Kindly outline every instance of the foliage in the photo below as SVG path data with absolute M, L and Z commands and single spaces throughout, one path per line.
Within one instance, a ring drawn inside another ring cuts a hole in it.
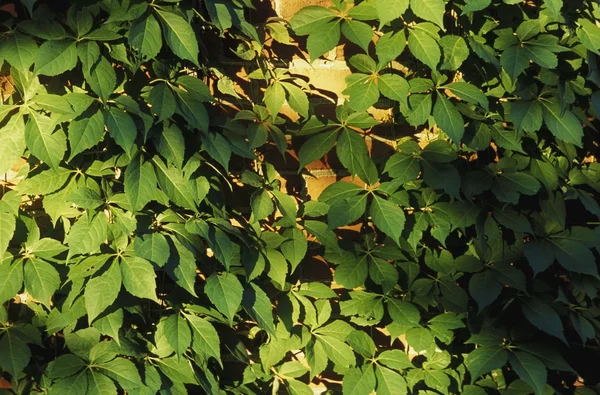
M 3 12 L 0 57 L 16 89 L 0 105 L 0 174 L 5 174 L 0 209 L 0 368 L 13 387 L 0 393 L 133 394 L 170 393 L 313 394 L 309 382 L 343 394 L 493 394 L 593 393 L 594 375 L 585 375 L 585 358 L 599 353 L 598 286 L 600 168 L 595 159 L 598 149 L 600 10 L 597 1 L 433 0 L 396 0 L 334 1 L 334 7 L 308 6 L 287 22 L 275 18 L 257 26 L 246 21 L 251 0 L 193 2 L 185 0 L 80 0 L 69 2 L 20 1 L 15 18 Z M 353 73 L 346 78 L 348 101 L 327 118 L 315 110 L 318 96 L 308 83 L 281 66 L 269 53 L 270 38 L 285 46 L 304 37 L 312 61 L 343 43 L 355 53 L 346 60 Z M 284 189 L 277 168 L 264 154 L 272 146 L 285 155 L 291 138 L 300 142 L 299 169 L 334 152 L 353 179 L 333 183 L 315 200 L 302 199 Z M 409 125 L 425 132 L 393 139 L 394 154 L 387 158 L 371 156 L 367 141 L 382 141 L 380 124 L 366 111 L 373 106 L 391 110 L 394 125 Z M 333 283 L 318 280 L 308 274 L 315 255 L 321 255 L 333 272 Z M 234 89 L 231 53 L 242 59 L 251 90 Z M 295 122 L 280 113 L 286 104 L 299 116 Z M 348 225 L 359 225 L 361 233 L 346 232 Z M 581 375 L 589 386 L 573 387 Z

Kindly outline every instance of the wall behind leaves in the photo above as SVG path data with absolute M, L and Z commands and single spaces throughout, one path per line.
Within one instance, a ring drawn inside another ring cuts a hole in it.
M 334 1 L 331 7 L 308 5 L 288 20 L 266 17 L 251 0 L 96 0 L 48 1 L 15 1 L 15 14 L 1 12 L 0 55 L 3 79 L 0 112 L 0 329 L 0 393 L 99 394 L 268 394 L 505 394 L 598 393 L 599 336 L 600 167 L 598 163 L 600 12 L 598 1 L 399 0 Z M 336 100 L 287 67 L 292 58 L 321 62 L 342 47 L 349 70 L 343 100 Z M 313 162 L 326 159 L 345 170 L 317 196 L 291 180 L 310 180 Z M 393 146 L 392 155 L 375 155 L 376 141 Z M 373 118 L 376 109 L 385 111 L 391 119 Z

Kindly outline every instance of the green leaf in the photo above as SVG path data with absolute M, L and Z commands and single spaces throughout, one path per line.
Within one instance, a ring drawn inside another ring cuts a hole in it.
M 71 228 L 66 240 L 69 246 L 69 252 L 70 256 L 81 254 L 88 254 L 96 252 L 102 243 L 106 240 L 108 227 L 107 219 L 104 213 L 99 213 L 90 220 L 89 216 L 86 214 L 82 215 L 78 220 Z
M 177 57 L 188 60 L 197 65 L 198 65 L 198 57 L 199 53 L 198 44 L 194 31 L 188 22 L 183 18 L 177 14 L 165 11 L 156 10 L 162 24 L 164 37 L 168 45 Z
M 393 321 L 397 323 L 402 325 L 407 328 L 418 327 L 421 317 L 420 313 L 416 307 L 411 303 L 392 298 L 389 298 L 387 302 L 388 312 Z M 388 365 L 390 367 L 394 366 Z
M 473 383 L 483 375 L 492 371 L 493 370 L 501 368 L 507 363 L 509 355 L 505 349 L 482 346 L 470 352 L 465 361 L 471 377 L 471 383 Z
M 228 273 L 224 273 L 220 275 L 214 273 L 207 278 L 204 290 L 210 301 L 228 318 L 231 325 L 233 324 L 233 319 L 242 302 L 243 288 L 241 284 L 235 275 Z
M 405 225 L 405 215 L 402 209 L 398 205 L 374 195 L 370 208 L 370 214 L 375 226 L 393 240 L 396 244 L 400 245 L 400 237 Z
M 271 192 L 275 198 L 279 210 L 283 215 L 283 219 L 279 223 L 283 226 L 295 226 L 296 223 L 297 213 L 296 201 L 293 197 L 282 192 L 276 190 L 272 190 Z
M 433 336 L 430 330 L 422 327 L 418 327 L 406 330 L 406 340 L 410 346 L 418 353 L 424 352 L 432 352 L 436 344 Z
M 55 122 L 51 118 L 33 111 L 32 111 L 28 122 L 25 129 L 25 140 L 31 153 L 46 163 L 51 167 L 57 169 L 67 149 L 66 137 L 61 128 L 55 132 L 56 126 Z
M 51 169 L 40 173 L 30 178 L 26 179 L 17 186 L 20 193 L 30 195 L 34 195 L 38 194 L 42 195 L 46 195 L 56 191 L 65 185 L 72 173 L 70 170 L 60 167 L 55 170 Z
M 409 91 L 410 88 L 408 82 L 403 78 L 398 75 L 394 74 L 384 74 L 378 77 L 378 87 L 381 93 L 385 96 L 393 100 L 401 102 L 406 105 L 408 105 L 408 101 Z
M 532 45 L 531 46 L 527 45 L 525 48 L 528 57 L 543 68 L 552 69 L 556 68 L 558 65 L 558 59 L 556 55 L 549 50 L 540 46 L 536 46 Z
M 211 323 L 204 319 L 190 314 L 186 314 L 185 317 L 188 321 L 192 330 L 192 349 L 197 353 L 203 356 L 207 359 L 210 357 L 214 357 L 219 363 L 222 366 L 219 335 Z
M 291 263 L 291 269 L 290 273 L 293 273 L 305 256 L 307 252 L 308 244 L 304 233 L 299 229 L 294 227 L 286 230 L 283 234 L 283 236 L 289 239 L 281 244 L 280 248 L 285 257 Z
M 116 262 L 112 262 L 104 273 L 89 280 L 84 290 L 85 301 L 85 305 L 88 316 L 88 322 L 91 324 L 97 316 L 103 312 L 115 302 L 120 291 L 122 280 L 121 270 Z
M 69 40 L 60 40 L 58 41 L 45 41 L 40 47 L 35 58 L 35 65 L 34 72 L 39 75 L 56 76 L 74 68 L 77 63 L 77 55 L 76 42 Z
M 466 0 L 465 6 L 464 7 L 462 11 L 462 15 L 468 12 L 472 12 L 485 10 L 491 3 L 491 0 Z
M 119 334 L 120 329 L 123 327 L 124 316 L 123 309 L 118 309 L 113 312 L 103 316 L 94 321 L 93 326 L 95 328 L 103 334 L 109 336 L 118 344 L 120 343 Z
M 376 366 L 375 370 L 377 382 L 376 393 L 379 395 L 406 395 L 408 391 L 407 385 L 405 379 L 401 375 L 397 373 L 392 370 L 380 366 Z
M 496 274 L 491 270 L 486 270 L 482 272 L 474 274 L 469 281 L 469 293 L 477 303 L 479 311 L 482 311 L 483 309 L 491 304 L 499 297 L 503 287 L 496 279 Z
M 209 133 L 202 136 L 203 147 L 211 157 L 217 161 L 221 166 L 227 170 L 229 169 L 229 162 L 232 154 L 231 147 L 229 143 L 222 134 L 218 133 Z
M 166 238 L 161 233 L 155 232 L 148 234 L 139 234 L 134 243 L 134 247 L 136 255 L 149 261 L 159 267 L 163 267 L 168 260 L 169 256 L 169 246 Z
M 38 47 L 34 39 L 27 35 L 16 32 L 5 40 L 2 43 L 0 51 L 0 57 L 2 57 L 13 67 L 22 72 L 28 71 L 30 67 L 34 62 L 38 51 Z
M 552 249 L 553 249 L 559 264 L 566 269 L 572 272 L 586 274 L 599 278 L 596 261 L 591 251 L 583 244 L 574 240 L 565 238 L 563 239 L 552 239 Z
M 352 289 L 361 286 L 367 278 L 368 272 L 368 264 L 367 264 L 366 256 L 359 259 L 350 259 L 338 265 L 334 273 L 334 281 L 347 289 Z
M 372 28 L 368 24 L 354 20 L 345 20 L 341 27 L 341 31 L 347 39 L 356 44 L 360 47 L 366 52 L 368 52 L 368 48 L 372 38 L 373 34 Z
M 21 289 L 23 285 L 23 266 L 22 261 L 18 260 L 11 263 L 8 260 L 0 264 L 0 304 L 1 304 L 15 297 Z M 0 214 L 0 225 L 1 223 L 0 231 L 4 231 L 4 227 L 6 223 L 1 221 L 4 214 Z M 6 251 L 3 248 L 1 251 Z
M 420 162 L 418 158 L 411 153 L 400 152 L 395 154 L 387 161 L 384 169 L 384 173 L 386 172 L 397 181 L 403 184 L 407 182 L 415 180 L 418 176 L 421 170 Z
M 571 143 L 579 147 L 582 147 L 583 130 L 581 122 L 575 115 L 575 114 L 568 110 L 562 111 L 559 103 L 542 101 L 543 109 L 543 118 L 546 125 L 555 137 L 568 143 Z
M 329 230 L 350 224 L 356 221 L 359 217 L 365 213 L 367 201 L 365 194 L 360 196 L 357 196 L 338 201 L 330 207 L 328 214 L 328 226 Z
M 21 156 L 26 147 L 25 140 L 25 124 L 22 116 L 13 116 L 8 121 L 0 130 L 0 170 L 1 174 L 6 173 L 17 161 Z
M 153 13 L 147 13 L 146 15 L 134 21 L 130 28 L 128 37 L 130 46 L 136 49 L 147 59 L 152 59 L 158 54 L 162 46 L 161 28 Z
M 297 112 L 303 117 L 308 118 L 309 112 L 309 102 L 306 93 L 296 86 L 290 83 L 285 82 L 281 82 L 281 84 L 287 93 L 287 101 L 290 106 L 293 110 Z
M 393 264 L 391 264 L 385 260 L 373 257 L 369 266 L 369 273 L 372 280 L 377 284 L 382 285 L 383 291 L 384 293 L 389 291 L 397 284 L 399 277 L 398 272 Z
M 271 114 L 272 118 L 276 117 L 279 112 L 285 101 L 285 91 L 281 83 L 275 82 L 265 90 L 264 95 L 264 101 L 266 106 Z
M 174 314 L 169 316 L 168 316 L 164 322 L 164 332 L 166 340 L 176 353 L 179 358 L 181 358 L 191 344 L 192 340 L 192 333 L 186 320 L 179 314 Z
M 122 277 L 122 282 L 126 290 L 131 294 L 140 298 L 146 298 L 158 302 L 156 291 L 157 288 L 155 279 L 157 277 L 151 264 L 143 258 L 137 257 L 122 256 L 121 259 L 120 265 Z
M 551 248 L 544 243 L 537 241 L 532 242 L 524 244 L 524 253 L 529 262 L 530 267 L 533 268 L 534 276 L 546 270 L 554 261 L 555 256 Z
M 529 59 L 528 54 L 526 49 L 520 45 L 515 45 L 505 49 L 501 56 L 500 61 L 501 65 L 513 81 L 528 67 L 529 63 Z
M 135 140 L 137 133 L 137 129 L 133 120 L 127 112 L 119 110 L 115 108 L 111 108 L 104 112 L 104 119 L 106 127 L 110 135 L 120 147 L 124 150 L 128 157 L 132 158 L 135 151 L 136 151 Z
M 389 32 L 380 37 L 377 42 L 376 47 L 376 51 L 377 57 L 380 63 L 383 64 L 390 62 L 398 57 L 403 52 L 406 45 L 406 36 L 403 30 L 397 32 Z
M 31 357 L 31 352 L 26 343 L 22 340 L 13 331 L 9 330 L 4 332 L 4 334 L 0 339 L 0 353 L 4 356 L 0 360 L 0 369 L 10 374 L 15 379 L 20 376 L 22 372 L 28 364 Z
M 318 198 L 320 202 L 326 203 L 330 206 L 338 201 L 355 196 L 365 190 L 359 186 L 355 184 L 343 181 L 338 181 L 327 186 L 321 193 Z
M 512 368 L 519 376 L 523 380 L 533 388 L 536 395 L 540 395 L 545 393 L 544 389 L 547 379 L 547 373 L 545 365 L 536 357 L 534 355 L 520 351 L 516 351 L 510 354 L 509 359 Z
M 116 381 L 120 387 L 126 390 L 136 389 L 143 386 L 138 370 L 134 363 L 127 359 L 119 357 L 107 362 L 96 365 L 102 373 Z M 106 392 L 99 392 L 102 394 Z
M 84 72 L 85 77 L 91 88 L 105 103 L 111 94 L 112 94 L 117 84 L 116 73 L 110 62 L 104 57 L 100 57 L 100 60 L 94 63 L 91 67 L 88 73 Z
M 347 128 L 344 128 L 341 133 L 336 146 L 336 152 L 339 159 L 343 166 L 349 171 L 352 176 L 357 175 L 363 180 L 367 182 L 372 181 L 370 175 L 371 174 L 376 171 L 370 157 L 369 158 L 368 148 L 363 137 L 362 137 L 356 132 Z
M 313 395 L 314 393 L 311 387 L 300 381 L 293 379 L 287 379 L 286 382 L 287 388 L 290 395 Z
M 560 339 L 567 344 L 568 344 L 563 332 L 563 326 L 560 318 L 557 312 L 545 303 L 537 299 L 526 298 L 522 302 L 521 307 L 524 315 L 535 327 L 547 333 Z
M 244 289 L 242 301 L 242 306 L 251 317 L 256 320 L 260 328 L 266 330 L 269 334 L 273 335 L 275 332 L 273 321 L 272 307 L 271 302 L 268 296 L 261 288 L 251 282 Z
M 149 103 L 152 105 L 152 109 L 158 116 L 159 121 L 165 120 L 171 117 L 175 112 L 177 105 L 172 89 L 164 82 L 159 82 L 151 88 L 148 98 Z M 165 126 L 165 130 L 170 129 Z M 171 128 L 176 126 L 172 124 Z
M 268 192 L 265 189 L 261 188 L 254 192 L 251 196 L 251 201 L 252 215 L 255 220 L 261 220 L 272 214 L 274 210 L 274 206 L 270 196 Z
M 375 3 L 378 18 L 380 22 L 380 31 L 381 27 L 394 20 L 401 17 L 409 7 L 409 0 L 376 0 Z
M 177 91 L 177 110 L 193 128 L 197 128 L 203 132 L 208 132 L 208 127 L 209 121 L 207 112 L 201 100 L 196 96 L 188 92 Z
M 371 364 L 360 368 L 352 368 L 348 370 L 344 376 L 343 383 L 343 395 L 355 395 L 370 394 L 375 388 L 377 382 L 373 365 Z
M 70 153 L 68 161 L 70 161 L 78 154 L 94 146 L 103 140 L 104 132 L 104 119 L 102 111 L 96 111 L 93 115 L 89 116 L 83 115 L 70 122 L 68 129 L 68 138 L 70 150 Z
M 336 20 L 335 22 L 329 23 L 312 32 L 309 36 L 307 42 L 307 49 L 312 61 L 332 50 L 340 41 L 341 24 L 340 20 Z
M 435 70 L 440 61 L 441 55 L 440 47 L 433 37 L 427 33 L 424 29 L 409 29 L 408 45 L 411 52 L 415 57 L 433 70 Z
M 4 255 L 8 249 L 8 246 L 12 238 L 16 228 L 16 220 L 14 215 L 7 213 L 0 212 L 0 262 L 1 264 Z
M 298 153 L 300 160 L 299 168 L 302 169 L 307 165 L 323 157 L 324 154 L 330 151 L 333 147 L 338 135 L 338 131 L 332 131 L 319 134 L 316 136 L 312 137 L 303 144 Z
M 382 364 L 390 368 L 397 370 L 401 370 L 413 368 L 414 366 L 406 353 L 400 350 L 386 350 L 381 353 L 377 358 L 377 362 Z
M 197 210 L 194 197 L 195 195 L 189 182 L 184 176 L 180 170 L 172 166 L 167 166 L 159 158 L 154 158 L 153 161 L 155 166 L 158 182 L 161 189 L 174 203 L 182 207 L 195 211 Z
M 142 156 L 139 156 L 130 163 L 126 169 L 124 178 L 125 194 L 126 194 L 133 211 L 138 211 L 144 208 L 144 207 L 149 201 L 153 199 L 153 194 L 155 193 L 157 184 L 157 178 L 153 167 L 150 162 L 144 162 Z
M 185 141 L 181 129 L 174 124 L 166 124 L 165 122 L 162 132 L 155 137 L 155 146 L 159 153 L 172 164 L 178 168 L 182 168 L 185 156 Z
M 439 43 L 443 50 L 444 58 L 441 68 L 443 70 L 458 70 L 467 59 L 470 53 L 469 49 L 463 37 L 451 35 L 443 35 L 440 40 Z M 483 0 L 488 1 L 490 0 Z
M 442 88 L 450 90 L 453 94 L 466 101 L 473 104 L 478 104 L 486 110 L 489 110 L 489 106 L 487 97 L 483 93 L 480 89 L 473 85 L 465 82 L 455 82 L 447 85 Z
M 352 349 L 344 342 L 332 336 L 324 335 L 317 335 L 317 342 L 321 345 L 327 356 L 336 366 L 343 367 L 348 367 L 353 366 L 357 363 Z
M 72 202 L 79 207 L 83 208 L 87 210 L 94 210 L 104 204 L 105 202 L 98 193 L 90 189 L 86 188 L 77 189 L 72 192 L 68 195 L 68 200 Z
M 351 108 L 356 111 L 365 111 L 377 102 L 379 98 L 379 90 L 377 85 L 372 76 L 358 73 L 347 75 L 346 80 L 346 88 L 342 93 L 350 96 L 348 103 Z
M 430 21 L 436 24 L 443 30 L 445 30 L 444 28 L 443 19 L 445 11 L 445 4 L 443 0 L 411 0 L 410 5 L 411 9 L 417 17 L 425 20 Z
M 585 48 L 595 53 L 600 55 L 600 28 L 596 24 L 589 20 L 581 18 L 577 21 L 579 25 L 577 29 L 577 36 Z
M 312 5 L 301 8 L 298 12 L 296 12 L 290 22 L 292 28 L 297 35 L 305 35 L 313 33 L 329 23 L 336 15 L 334 12 L 324 7 L 315 5 Z
M 25 288 L 31 295 L 31 296 L 47 306 L 49 306 L 52 297 L 59 287 L 61 282 L 58 271 L 50 264 L 40 259 L 28 259 L 25 263 L 23 277 Z
M 442 95 L 438 94 L 433 110 L 433 115 L 438 125 L 453 141 L 458 143 L 462 140 L 464 133 L 464 121 L 461 115 L 451 102 Z

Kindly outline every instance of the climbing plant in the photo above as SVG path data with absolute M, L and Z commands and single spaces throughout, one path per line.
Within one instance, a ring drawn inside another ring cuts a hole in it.
M 600 8 L 595 0 L 397 0 L 333 1 L 332 7 L 307 6 L 287 21 L 277 18 L 255 20 L 259 14 L 250 0 L 92 0 L 50 1 L 16 0 L 14 13 L 1 12 L 0 59 L 5 80 L 0 109 L 0 348 L 1 393 L 98 394 L 274 393 L 413 394 L 597 394 L 599 346 L 600 167 L 598 163 Z M 313 62 L 342 44 L 351 73 L 346 79 L 345 102 L 330 112 L 318 110 L 324 98 L 304 77 L 293 74 L 275 52 L 283 44 Z M 298 171 L 310 178 L 309 163 L 336 155 L 349 176 L 328 186 L 318 197 L 295 193 L 279 167 L 291 147 L 298 147 Z M 322 280 L 312 272 L 315 260 L 323 261 L 333 276 Z M 391 146 L 389 156 L 370 154 L 376 141 Z M 384 122 L 371 116 L 373 108 L 386 110 L 392 117 Z

